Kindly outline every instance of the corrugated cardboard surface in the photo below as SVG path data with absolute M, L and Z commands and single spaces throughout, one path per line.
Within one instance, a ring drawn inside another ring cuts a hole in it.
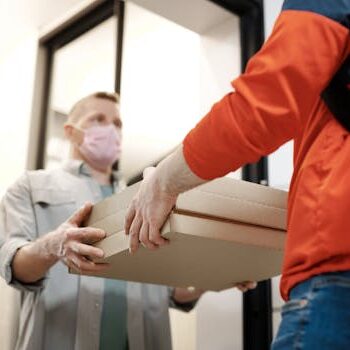
M 135 255 L 130 255 L 128 251 L 128 239 L 123 230 L 125 214 L 131 200 L 137 191 L 139 184 L 129 187 L 123 192 L 113 196 L 95 205 L 87 225 L 104 229 L 108 234 L 107 238 L 96 244 L 105 251 L 104 261 L 111 263 L 111 268 L 99 276 L 143 282 L 186 287 L 191 286 L 212 290 L 219 290 L 227 288 L 238 282 L 249 280 L 259 281 L 280 274 L 285 236 L 286 218 L 286 192 L 227 178 L 221 178 L 180 195 L 174 208 L 161 233 L 170 240 L 170 244 L 154 252 L 141 247 Z

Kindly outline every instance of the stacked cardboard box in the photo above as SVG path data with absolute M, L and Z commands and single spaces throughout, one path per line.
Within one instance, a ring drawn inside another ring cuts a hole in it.
M 102 261 L 109 262 L 112 267 L 98 276 L 135 281 L 185 287 L 191 286 L 211 290 L 220 290 L 228 288 L 238 282 L 251 280 L 260 281 L 280 274 L 284 248 L 286 225 L 286 212 L 287 192 L 225 177 L 208 183 L 180 195 L 174 208 L 162 230 L 162 234 L 170 240 L 170 244 L 155 251 L 151 251 L 141 246 L 135 255 L 131 255 L 128 250 L 128 237 L 124 232 L 124 220 L 128 205 L 138 189 L 139 184 L 134 185 L 119 193 L 95 205 L 87 225 L 104 229 L 109 236 L 94 245 L 104 249 L 105 257 Z

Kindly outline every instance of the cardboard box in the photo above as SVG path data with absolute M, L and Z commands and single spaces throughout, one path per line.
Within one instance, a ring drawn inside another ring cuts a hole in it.
M 287 196 L 286 192 L 247 182 L 235 180 L 225 177 L 208 183 L 180 195 L 174 208 L 162 230 L 162 234 L 170 240 L 170 244 L 155 251 L 151 251 L 141 246 L 136 254 L 131 255 L 128 250 L 128 237 L 124 232 L 124 220 L 128 205 L 138 189 L 139 184 L 130 187 L 121 193 L 113 196 L 95 205 L 87 225 L 104 229 L 109 236 L 94 245 L 104 250 L 106 256 L 102 261 L 111 263 L 111 268 L 98 276 L 148 283 L 162 284 L 171 286 L 186 287 L 191 286 L 208 290 L 220 290 L 228 288 L 236 283 L 249 280 L 260 281 L 280 274 L 284 247 L 286 224 L 286 208 Z

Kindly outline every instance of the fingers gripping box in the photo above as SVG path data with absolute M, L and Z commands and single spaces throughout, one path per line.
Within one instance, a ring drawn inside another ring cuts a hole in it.
M 206 183 L 179 196 L 176 205 L 162 229 L 162 235 L 170 240 L 170 244 L 155 251 L 151 251 L 141 246 L 135 254 L 131 255 L 128 250 L 129 239 L 124 232 L 124 220 L 128 205 L 138 190 L 139 184 L 135 184 L 124 191 L 96 204 L 86 225 L 103 229 L 107 232 L 107 237 L 94 245 L 103 249 L 106 255 L 101 261 L 111 263 L 110 268 L 97 276 L 180 287 L 193 287 L 216 291 L 232 287 L 236 282 L 249 281 L 260 281 L 280 274 L 281 269 L 286 231 L 286 212 L 287 192 L 225 177 Z

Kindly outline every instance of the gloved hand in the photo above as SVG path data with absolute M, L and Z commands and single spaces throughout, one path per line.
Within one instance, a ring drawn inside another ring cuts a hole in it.
M 160 230 L 170 212 L 174 206 L 178 195 L 168 193 L 162 189 L 158 180 L 155 168 L 146 168 L 144 172 L 144 179 L 137 194 L 132 201 L 127 214 L 125 222 L 125 232 L 130 235 L 130 240 L 129 247 L 131 254 L 137 251 L 140 242 L 149 249 L 155 249 L 168 243 L 168 242 L 165 238 L 161 237 Z
M 245 292 L 249 290 L 255 289 L 257 286 L 257 282 L 248 281 L 246 282 L 242 282 L 235 285 L 235 288 L 238 288 L 241 292 Z
M 202 289 L 192 288 L 182 288 L 176 287 L 178 288 L 174 288 L 174 292 L 173 297 L 177 303 L 186 303 L 194 301 L 200 298 L 206 291 Z M 234 285 L 233 287 L 238 289 L 242 292 L 245 292 L 256 288 L 257 284 L 256 282 L 244 282 Z
M 97 258 L 103 258 L 104 252 L 100 249 L 89 245 L 100 240 L 107 235 L 103 230 L 89 227 L 80 227 L 85 219 L 91 214 L 92 204 L 88 203 L 75 213 L 55 230 L 48 233 L 38 239 L 23 246 L 17 251 L 14 257 L 12 265 L 14 275 L 16 279 L 25 283 L 33 283 L 43 278 L 51 267 L 60 260 L 73 270 L 79 273 L 92 273 L 102 271 L 109 265 L 96 263 L 90 260 Z
M 137 194 L 134 198 L 127 213 L 125 223 L 125 233 L 130 235 L 129 250 L 134 253 L 138 248 L 140 242 L 148 248 L 155 249 L 169 242 L 161 236 L 160 230 L 171 210 L 175 205 L 177 197 L 179 194 L 199 185 L 207 181 L 195 175 L 188 166 L 185 160 L 183 153 L 182 146 L 180 147 L 158 164 L 157 168 L 147 169 L 144 173 L 144 179 Z
M 104 238 L 106 234 L 103 230 L 89 227 L 79 227 L 90 214 L 92 207 L 92 203 L 87 203 L 70 217 L 67 221 L 62 224 L 54 231 L 44 236 L 46 243 L 48 253 L 64 263 L 69 267 L 77 272 L 82 273 L 97 272 L 105 269 L 107 264 L 94 263 L 92 259 L 102 258 L 104 255 L 104 251 L 96 247 L 90 245 Z

